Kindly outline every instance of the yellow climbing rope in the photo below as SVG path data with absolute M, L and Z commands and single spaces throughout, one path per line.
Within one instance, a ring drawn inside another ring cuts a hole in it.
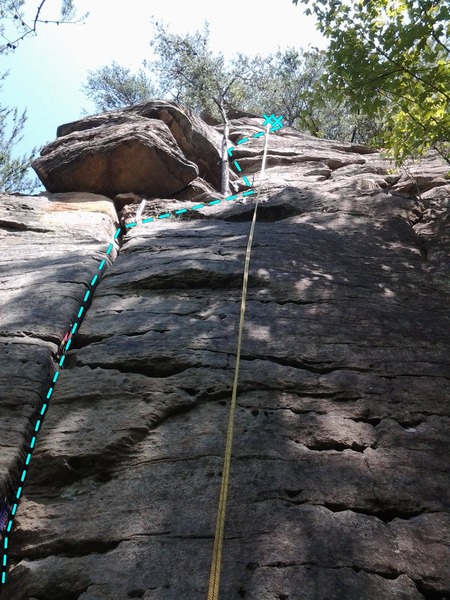
M 241 348 L 244 324 L 245 308 L 251 251 L 254 233 L 258 203 L 264 177 L 267 154 L 269 131 L 271 125 L 267 124 L 265 141 L 258 193 L 256 197 L 254 211 L 247 246 L 246 250 L 242 291 L 235 370 L 232 391 L 227 434 L 225 454 L 216 524 L 215 535 L 208 593 L 208 600 L 218 600 L 220 580 L 223 544 L 227 501 L 230 473 L 234 426 L 234 419 L 236 407 L 238 377 L 239 373 Z

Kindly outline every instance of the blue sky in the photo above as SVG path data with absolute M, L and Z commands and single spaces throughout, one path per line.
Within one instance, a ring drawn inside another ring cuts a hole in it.
M 24 139 L 17 148 L 20 153 L 29 152 L 33 146 L 40 146 L 55 138 L 57 125 L 80 118 L 83 110 L 93 114 L 94 107 L 80 89 L 86 80 L 87 72 L 115 61 L 122 65 L 138 69 L 144 59 L 152 59 L 149 43 L 152 31 L 150 20 L 152 16 L 169 24 L 172 31 L 179 33 L 201 29 L 205 20 L 209 21 L 211 48 L 230 57 L 237 52 L 266 54 L 287 46 L 306 47 L 310 44 L 324 49 L 326 42 L 316 30 L 314 17 L 305 17 L 303 5 L 295 6 L 288 0 L 280 0 L 275 4 L 266 4 L 257 0 L 228 0 L 224 3 L 205 0 L 178 1 L 174 0 L 127 0 L 121 3 L 110 0 L 74 0 L 80 14 L 91 12 L 84 24 L 58 26 L 49 24 L 41 26 L 36 37 L 30 37 L 20 43 L 14 54 L 0 55 L 0 72 L 10 71 L 1 91 L 1 105 L 16 106 L 21 110 L 27 108 L 28 119 Z M 52 19 L 58 12 L 60 0 L 47 0 L 43 18 Z M 31 15 L 36 6 L 36 0 L 27 0 L 25 5 L 27 14 Z M 226 12 L 221 14 L 222 6 Z

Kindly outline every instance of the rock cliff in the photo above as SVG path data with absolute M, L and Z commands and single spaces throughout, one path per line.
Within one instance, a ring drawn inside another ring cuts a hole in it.
M 235 357 L 244 257 L 265 142 L 263 119 L 244 117 L 231 121 L 230 150 L 235 192 L 229 200 L 218 194 L 219 131 L 174 104 L 152 103 L 62 126 L 34 167 L 50 191 L 41 196 L 0 196 L 1 291 L 0 506 L 2 600 L 202 600 L 206 598 Z M 370 148 L 313 138 L 287 127 L 269 134 L 266 178 L 263 182 L 251 260 L 222 571 L 221 596 L 224 600 L 409 600 L 450 598 L 448 449 L 450 382 L 450 182 L 447 166 L 434 154 L 400 172 Z

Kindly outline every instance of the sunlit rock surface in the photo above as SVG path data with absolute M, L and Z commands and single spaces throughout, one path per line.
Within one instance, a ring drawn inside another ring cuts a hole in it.
M 450 378 L 449 168 L 432 154 L 416 168 L 416 188 L 408 188 L 408 177 L 368 148 L 313 138 L 287 128 L 270 136 L 266 178 L 261 195 L 251 261 L 222 572 L 221 598 L 255 600 L 409 600 L 450 597 L 449 553 L 445 542 L 449 527 L 448 458 Z M 194 201 L 169 197 L 147 202 L 141 218 L 156 220 L 128 228 L 136 215 L 123 213 L 124 233 L 119 256 L 103 275 L 58 382 L 39 439 L 11 538 L 9 581 L 3 592 L 6 600 L 120 600 L 133 597 L 156 600 L 198 600 L 206 598 L 236 347 L 244 256 L 253 208 L 252 199 L 222 202 L 193 211 Z M 55 327 L 31 312 L 27 332 L 49 331 L 50 343 L 59 339 L 79 300 L 115 227 L 104 221 L 105 230 L 73 235 L 64 255 L 72 288 L 52 283 L 57 267 L 49 268 L 47 278 L 55 297 Z M 30 407 L 51 358 L 43 344 L 19 348 L 7 365 L 26 359 L 31 364 L 22 406 Z M 233 155 L 257 190 L 264 138 L 239 145 Z M 231 143 L 262 130 L 261 118 L 232 121 Z M 20 387 L 5 384 L 3 420 L 13 418 Z M 156 218 L 165 207 L 169 212 L 186 206 L 188 212 L 164 220 Z M 53 246 L 41 244 L 39 261 L 51 261 Z M 24 300 L 19 297 L 4 313 L 14 315 Z M 62 310 L 63 293 L 71 294 L 70 310 Z M 31 377 L 39 358 L 36 347 L 47 362 Z M 10 278 L 13 261 L 9 257 L 1 267 Z M 7 245 L 2 257 L 13 256 L 13 246 Z M 7 439 L 7 452 L 14 450 L 14 438 Z M 4 197 L 1 210 L 14 201 Z
M 24 453 L 28 449 L 33 432 L 32 421 L 41 405 L 56 371 L 56 364 L 52 358 L 71 322 L 77 313 L 99 261 L 104 255 L 105 244 L 110 242 L 118 218 L 112 201 L 102 196 L 81 193 L 40 196 L 0 195 L 0 405 L 0 531 L 5 523 L 5 506 L 12 505 L 12 498 L 16 493 L 18 477 L 22 474 Z M 105 260 L 110 263 L 117 251 L 113 250 Z

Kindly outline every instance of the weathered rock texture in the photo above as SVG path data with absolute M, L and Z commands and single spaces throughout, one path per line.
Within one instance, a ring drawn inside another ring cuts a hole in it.
M 61 137 L 44 147 L 39 158 L 33 162 L 33 167 L 48 191 L 55 192 L 90 191 L 112 197 L 120 193 L 129 191 L 147 194 L 171 194 L 184 188 L 199 174 L 196 165 L 185 159 L 166 125 L 158 120 L 145 120 L 130 116 L 125 120 L 119 115 L 110 121 L 105 120 L 92 129 L 74 132 Z
M 59 126 L 57 139 L 43 148 L 40 157 L 33 162 L 33 167 L 47 190 L 53 192 L 88 191 L 106 195 L 112 198 L 117 194 L 131 192 L 154 196 L 171 195 L 184 189 L 198 174 L 214 187 L 220 190 L 220 157 L 221 135 L 213 128 L 208 126 L 190 110 L 168 102 L 154 101 L 111 113 L 104 113 Z
M 449 182 L 444 165 L 430 155 L 416 174 L 417 189 L 408 189 L 408 176 L 388 173 L 392 165 L 367 149 L 313 138 L 286 128 L 270 137 L 267 178 L 259 210 L 251 263 L 220 598 L 227 600 L 409 600 L 450 598 L 448 458 L 450 378 Z M 202 600 L 206 597 L 235 353 L 244 255 L 253 207 L 251 201 L 221 204 L 127 229 L 119 255 L 100 282 L 57 386 L 41 433 L 11 540 L 11 565 L 5 600 L 126 600 Z M 99 233 L 89 229 L 66 241 L 65 263 L 54 263 L 51 246 L 29 265 L 34 273 L 44 260 L 39 289 L 55 298 L 56 311 L 62 310 L 64 292 L 72 301 L 48 335 L 58 338 L 85 289 L 90 265 L 99 252 Z M 37 346 L 48 363 L 48 349 L 25 342 L 8 361 L 29 360 L 27 395 L 6 381 L 2 415 L 22 430 L 45 369 L 33 353 Z M 238 147 L 234 154 L 247 177 L 258 182 L 264 138 Z M 4 329 L 9 337 L 46 330 L 45 316 L 11 317 L 15 325 Z M 241 119 L 232 124 L 233 143 L 262 129 L 262 119 Z M 1 255 L 10 257 L 18 244 L 32 261 L 37 253 L 25 249 L 28 229 Z M 166 202 L 166 211 L 194 203 L 173 199 Z M 148 217 L 163 206 L 164 197 L 145 208 Z M 3 199 L 3 205 L 15 215 L 15 199 Z M 11 411 L 21 397 L 21 417 Z M 35 240 L 45 240 L 46 233 L 35 232 Z M 9 451 L 18 450 L 12 437 Z M 11 459 L 2 469 L 13 469 Z
M 114 233 L 117 216 L 112 201 L 102 196 L 78 193 L 36 197 L 0 195 L 0 303 L 2 307 L 0 321 L 0 512 L 4 506 L 4 499 L 16 494 L 18 476 L 22 473 L 23 453 L 28 447 L 32 432 L 31 422 L 55 372 L 55 366 L 52 355 L 79 308 L 106 244 Z M 115 257 L 115 249 L 109 256 Z

